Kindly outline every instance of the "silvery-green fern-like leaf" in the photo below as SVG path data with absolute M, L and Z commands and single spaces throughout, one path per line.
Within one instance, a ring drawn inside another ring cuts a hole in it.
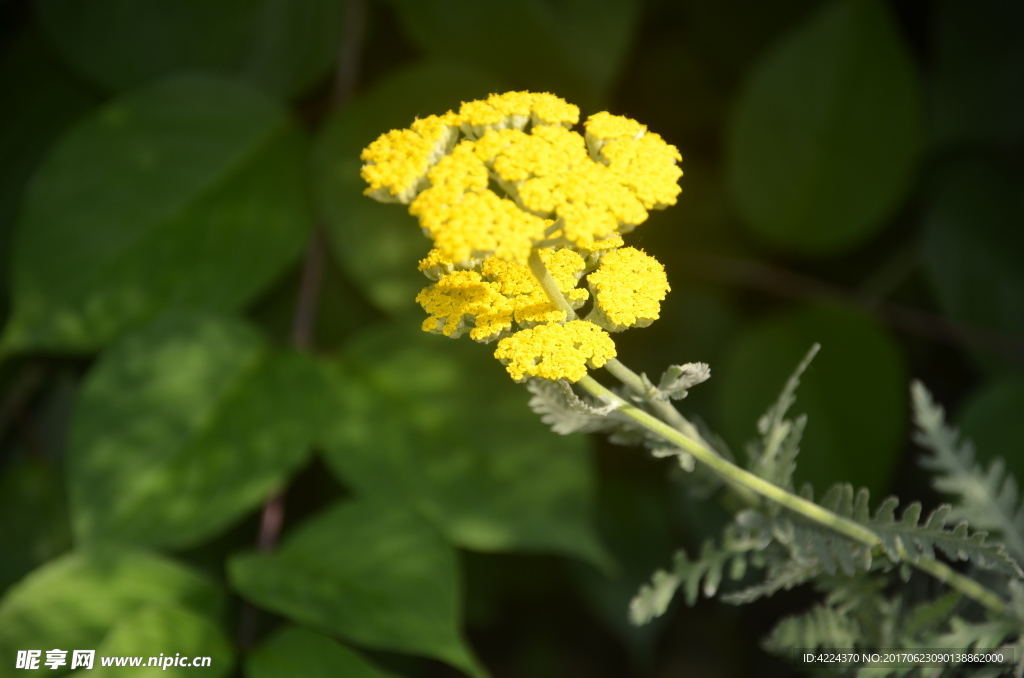
M 911 503 L 904 511 L 899 521 L 895 520 L 895 510 L 899 500 L 889 496 L 878 508 L 872 520 L 866 523 L 881 539 L 886 555 L 894 562 L 906 561 L 915 562 L 921 558 L 935 560 L 935 548 L 939 549 L 948 557 L 954 560 L 968 560 L 980 567 L 1016 577 L 1024 577 L 1019 567 L 1006 553 L 1003 544 L 986 542 L 987 533 L 982 531 L 971 532 L 966 521 L 959 522 L 950 529 L 946 528 L 953 508 L 947 504 L 936 507 L 923 524 L 919 524 L 922 508 L 919 502 Z
M 643 585 L 630 603 L 629 612 L 631 622 L 635 625 L 643 625 L 666 611 L 677 589 L 683 588 L 687 605 L 692 606 L 702 592 L 708 599 L 716 594 L 724 576 L 736 580 L 742 578 L 746 571 L 748 553 L 763 550 L 771 539 L 765 534 L 748 531 L 734 524 L 725 528 L 721 547 L 709 539 L 704 543 L 698 560 L 690 560 L 685 551 L 681 550 L 675 554 L 672 571 L 659 570 L 654 573 L 650 583 Z
M 792 475 L 795 469 L 799 446 L 806 423 L 806 417 L 801 415 L 794 420 L 786 419 L 786 414 L 796 400 L 795 392 L 800 382 L 800 378 L 820 348 L 819 344 L 814 344 L 788 380 L 778 398 L 758 421 L 757 426 L 760 439 L 748 446 L 748 469 L 782 488 L 792 489 Z
M 739 605 L 753 602 L 761 598 L 770 596 L 781 590 L 787 590 L 810 581 L 823 572 L 821 564 L 815 561 L 803 562 L 792 560 L 784 560 L 770 563 L 763 581 L 757 584 L 720 596 L 723 602 Z
M 975 460 L 974 448 L 970 441 L 961 441 L 957 430 L 947 425 L 943 408 L 935 403 L 927 389 L 916 380 L 911 387 L 915 423 L 918 429 L 914 439 L 931 453 L 922 457 L 921 466 L 935 473 L 933 484 L 939 491 L 956 496 L 959 500 L 951 514 L 950 520 L 968 520 L 973 527 L 991 531 L 1006 544 L 1008 552 L 1019 562 L 1024 562 L 1024 504 L 1020 504 L 1017 480 L 1005 471 L 1005 465 L 1001 459 L 994 460 L 987 470 Z

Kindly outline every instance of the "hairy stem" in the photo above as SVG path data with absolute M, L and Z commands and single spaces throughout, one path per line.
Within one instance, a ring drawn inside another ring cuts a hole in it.
M 644 398 L 662 418 L 658 418 L 629 402 L 588 375 L 576 384 L 600 401 L 617 406 L 617 412 L 673 445 L 687 452 L 710 468 L 731 486 L 739 489 L 744 496 L 754 493 L 852 540 L 872 548 L 882 546 L 882 539 L 870 529 L 786 490 L 751 472 L 739 467 L 715 453 L 690 424 L 669 402 L 649 396 L 649 389 L 642 378 L 615 358 L 606 363 L 605 368 L 636 394 Z M 977 582 L 960 574 L 941 562 L 920 558 L 914 563 L 904 549 L 899 554 L 904 560 L 971 598 L 998 615 L 1006 609 L 1000 597 Z M 566 311 L 569 320 L 577 318 L 540 257 L 538 249 L 533 249 L 529 261 L 531 270 L 552 303 Z
M 528 260 L 530 269 L 551 302 L 559 309 L 566 313 L 566 320 L 576 320 L 577 316 L 574 310 L 569 304 L 559 289 L 557 283 L 541 259 L 539 248 L 534 248 L 531 252 Z
M 708 449 L 712 447 L 702 437 L 696 427 L 679 412 L 671 403 L 659 398 L 654 397 L 648 392 L 650 388 L 645 384 L 642 378 L 614 357 L 605 364 L 605 369 L 635 393 L 645 399 L 664 421 Z
M 796 495 L 724 459 L 654 416 L 627 402 L 588 375 L 576 383 L 586 392 L 604 402 L 617 404 L 619 413 L 674 445 L 688 452 L 731 484 L 742 486 L 789 510 L 848 538 L 873 548 L 882 544 L 881 539 L 870 529 L 856 522 L 838 515 L 814 503 Z M 1002 613 L 1005 606 L 998 596 L 973 580 L 958 573 L 941 562 L 918 559 L 918 562 L 907 561 L 921 570 L 937 578 L 996 613 Z

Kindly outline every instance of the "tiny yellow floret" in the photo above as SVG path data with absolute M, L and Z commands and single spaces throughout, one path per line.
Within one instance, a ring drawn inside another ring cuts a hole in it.
M 601 367 L 616 354 L 614 342 L 606 332 L 592 323 L 584 320 L 575 320 L 563 324 L 553 323 L 522 330 L 499 341 L 494 356 L 505 364 L 507 370 L 515 381 L 521 382 L 531 377 L 553 380 L 566 379 L 572 382 L 578 381 L 586 375 L 588 367 L 595 368 Z
M 625 247 L 608 253 L 602 258 L 598 269 L 588 276 L 588 281 L 595 300 L 595 305 L 591 320 L 609 331 L 616 332 L 632 327 L 646 327 L 659 317 L 660 303 L 670 290 L 664 268 L 656 259 L 635 248 Z

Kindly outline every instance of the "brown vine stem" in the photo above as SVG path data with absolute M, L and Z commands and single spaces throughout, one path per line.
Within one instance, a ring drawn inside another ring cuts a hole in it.
M 326 237 L 322 225 L 316 224 L 310 234 L 304 257 L 300 283 L 290 335 L 290 343 L 294 349 L 305 352 L 313 350 L 315 330 L 327 253 Z M 366 0 L 347 0 L 342 31 L 339 45 L 334 82 L 330 98 L 333 111 L 343 107 L 351 101 L 358 78 L 366 11 Z M 262 509 L 256 542 L 257 549 L 263 553 L 271 552 L 279 541 L 284 522 L 286 504 L 285 489 L 267 500 Z M 240 647 L 247 649 L 253 645 L 258 631 L 260 614 L 258 608 L 247 603 L 242 607 L 238 639 Z

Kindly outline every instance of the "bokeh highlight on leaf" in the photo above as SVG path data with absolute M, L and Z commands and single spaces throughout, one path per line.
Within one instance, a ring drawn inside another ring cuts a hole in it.
M 17 650 L 47 647 L 89 649 L 98 648 L 111 629 L 153 606 L 183 608 L 207 618 L 215 618 L 221 610 L 222 594 L 213 584 L 200 575 L 169 559 L 142 551 L 114 549 L 76 551 L 49 562 L 29 575 L 6 593 L 0 603 L 0 676 L 16 676 L 22 673 L 15 668 Z M 50 674 L 56 676 L 68 671 L 66 666 Z
M 239 321 L 211 317 L 171 314 L 115 343 L 105 352 L 85 382 L 69 436 L 68 479 L 73 525 L 78 543 L 102 541 L 180 547 L 191 546 L 209 538 L 280 489 L 290 473 L 306 460 L 310 445 L 331 413 L 328 391 L 318 366 L 307 356 L 271 350 L 255 331 Z
M 397 323 L 357 335 L 333 372 L 338 414 L 323 437 L 325 460 L 343 482 L 352 486 L 359 496 L 382 497 L 420 513 L 455 545 L 480 551 L 532 551 L 578 556 L 606 570 L 610 565 L 609 557 L 595 536 L 592 519 L 595 488 L 587 440 L 579 435 L 559 436 L 552 434 L 526 406 L 530 395 L 509 382 L 503 370 L 478 345 L 464 346 L 422 333 L 415 323 Z

